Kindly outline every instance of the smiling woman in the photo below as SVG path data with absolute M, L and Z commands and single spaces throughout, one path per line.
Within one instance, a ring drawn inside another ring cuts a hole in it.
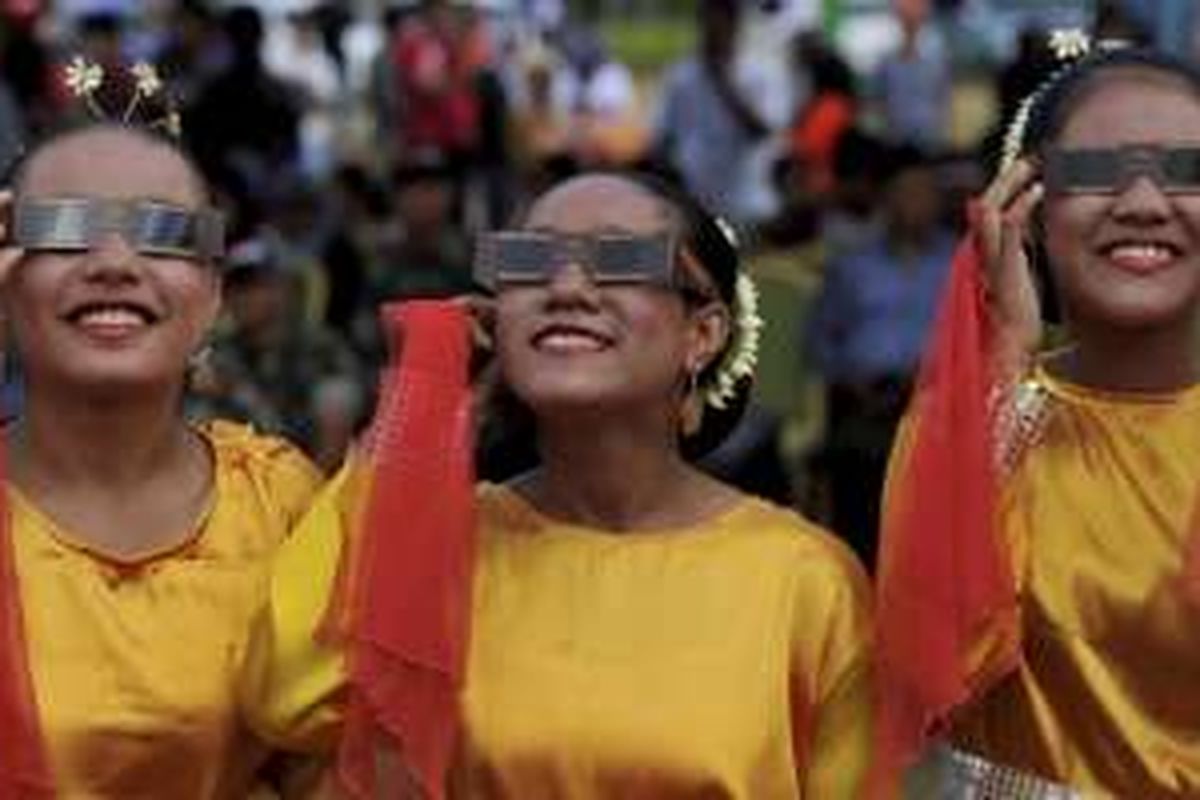
M 587 175 L 554 188 L 533 203 L 520 230 L 497 234 L 480 249 L 479 276 L 495 288 L 495 344 L 502 379 L 534 416 L 541 467 L 504 485 L 483 485 L 476 490 L 477 556 L 461 585 L 423 584 L 420 596 L 452 591 L 470 595 L 465 677 L 453 704 L 451 730 L 460 730 L 449 768 L 420 758 L 429 739 L 429 717 L 379 719 L 430 797 L 594 799 L 855 797 L 865 768 L 870 734 L 868 592 L 861 568 L 838 542 L 793 513 L 740 493 L 697 470 L 683 454 L 687 442 L 718 440 L 738 414 L 749 381 L 742 380 L 758 325 L 739 271 L 737 250 L 719 223 L 680 191 L 641 176 Z M 369 544 L 346 548 L 355 515 L 345 511 L 356 468 L 353 463 L 318 502 L 279 556 L 272 585 L 272 610 L 259 639 L 261 725 L 283 741 L 327 748 L 336 737 L 345 682 L 342 654 L 313 644 L 342 551 L 373 552 Z M 428 664 L 430 649 L 422 643 L 374 686 L 352 682 L 349 694 L 429 695 L 412 670 Z M 438 568 L 432 546 L 412 551 L 414 581 Z M 382 432 L 376 446 L 403 458 L 407 442 Z M 342 779 L 362 779 L 361 764 L 343 762 Z M 376 475 L 375 493 L 403 491 Z M 394 516 L 388 535 L 401 536 L 404 523 Z M 384 577 L 404 568 L 381 566 Z
M 247 797 L 269 752 L 241 722 L 236 688 L 268 558 L 305 506 L 319 479 L 314 468 L 292 447 L 229 424 L 192 427 L 180 415 L 188 359 L 200 346 L 219 309 L 220 225 L 198 171 L 168 135 L 126 112 L 124 120 L 84 119 L 34 146 L 16 168 L 12 193 L 0 199 L 4 310 L 25 372 L 23 415 L 1 431 L 5 471 L 0 498 L 0 700 L 0 797 L 46 796 L 216 798 Z M 91 67 L 75 72 L 81 100 L 96 112 L 101 97 L 118 97 L 120 109 L 150 108 L 161 89 L 143 65 L 128 76 Z
M 1195 345 L 1200 315 L 1200 72 L 1152 51 L 1099 49 L 1063 70 L 1031 98 L 1009 137 L 1014 159 L 996 178 L 979 204 L 974 240 L 964 244 L 956 264 L 956 288 L 893 463 L 880 583 L 881 779 L 935 731 L 949 731 L 945 798 L 1009 795 L 1007 787 L 1024 787 L 1029 797 L 1194 797 L 1200 789 L 1200 752 L 1195 735 L 1200 703 L 1190 681 L 1200 666 L 1200 643 L 1193 624 L 1200 595 L 1200 530 L 1194 529 L 1200 460 L 1200 374 Z M 1038 355 L 1041 326 L 1035 268 L 1060 301 L 1068 347 Z

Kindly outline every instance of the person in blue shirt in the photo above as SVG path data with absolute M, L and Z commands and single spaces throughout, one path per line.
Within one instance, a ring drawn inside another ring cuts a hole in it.
M 827 267 L 824 284 L 815 305 L 808 332 L 807 348 L 815 367 L 827 383 L 828 412 L 824 459 L 829 485 L 833 528 L 853 546 L 868 566 L 874 563 L 880 500 L 890 446 L 936 312 L 938 299 L 953 255 L 955 236 L 943 223 L 944 210 L 935 167 L 927 155 L 914 146 L 896 147 L 890 158 L 891 174 L 884 189 L 880 229 L 857 248 L 836 254 Z

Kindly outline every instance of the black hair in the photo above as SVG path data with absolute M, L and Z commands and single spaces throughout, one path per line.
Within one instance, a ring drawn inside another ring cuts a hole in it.
M 714 382 L 720 365 L 735 339 L 737 281 L 741 268 L 739 251 L 730 228 L 700 202 L 679 185 L 647 173 L 625 173 L 624 177 L 665 203 L 679 216 L 682 246 L 692 254 L 713 280 L 720 296 L 731 311 L 731 330 L 725 344 L 699 376 L 699 386 L 704 387 Z M 749 402 L 752 379 L 748 376 L 739 381 L 732 397 L 722 410 L 704 403 L 702 423 L 698 431 L 682 440 L 681 445 L 684 456 L 690 460 L 697 459 L 712 450 L 729 435 L 740 420 Z
M 1102 47 L 1091 54 L 1052 74 L 1031 96 L 1027 120 L 1020 141 L 1020 154 L 1036 156 L 1042 148 L 1056 140 L 1076 109 L 1111 78 L 1125 77 L 1142 73 L 1175 81 L 1195 95 L 1200 103 L 1200 71 L 1191 63 L 1161 51 L 1136 47 Z M 1034 239 L 1031 261 L 1039 291 L 1044 319 L 1054 324 L 1062 319 L 1059 298 L 1044 241 L 1045 237 L 1040 214 L 1034 218 Z

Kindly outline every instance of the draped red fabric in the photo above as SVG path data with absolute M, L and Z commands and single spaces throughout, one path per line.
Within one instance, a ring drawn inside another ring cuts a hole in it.
M 467 311 L 457 302 L 424 300 L 390 305 L 382 310 L 394 363 L 386 370 L 367 457 L 365 497 L 329 621 L 346 646 L 349 684 L 345 729 L 339 755 L 338 776 L 342 789 L 355 798 L 405 797 L 404 785 L 416 782 L 427 797 L 441 799 L 459 728 L 458 695 L 464 679 L 469 638 L 475 531 L 470 388 L 468 382 L 469 328 Z
M 6 495 L 2 488 L 6 484 L 3 452 L 0 448 L 0 800 L 30 800 L 53 797 L 50 769 L 40 729 L 39 719 L 28 662 L 18 579 L 10 531 Z
M 875 762 L 869 787 L 872 798 L 896 798 L 901 771 L 917 757 L 930 737 L 941 731 L 951 711 L 967 700 L 975 689 L 970 663 L 983 638 L 999 628 L 1014 630 L 1017 612 L 1015 582 L 998 527 L 994 427 L 990 406 L 998 376 L 995 334 L 988 312 L 977 237 L 969 232 L 957 249 L 932 341 L 926 352 L 909 417 L 907 451 L 900 447 L 888 490 L 877 590 L 877 718 Z

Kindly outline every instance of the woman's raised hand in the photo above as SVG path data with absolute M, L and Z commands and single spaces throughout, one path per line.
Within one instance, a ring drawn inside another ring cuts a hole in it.
M 1045 190 L 1034 165 L 1029 159 L 1020 159 L 998 174 L 978 201 L 978 227 L 991 305 L 1006 345 L 1018 351 L 1013 355 L 1025 355 L 1033 353 L 1039 345 L 1042 333 L 1042 323 L 1038 294 L 1025 246 L 1029 242 L 1032 215 Z
M 11 190 L 0 190 L 0 287 L 5 284 L 12 269 L 24 253 L 23 249 L 16 246 L 10 241 L 11 230 L 10 225 L 13 196 Z

